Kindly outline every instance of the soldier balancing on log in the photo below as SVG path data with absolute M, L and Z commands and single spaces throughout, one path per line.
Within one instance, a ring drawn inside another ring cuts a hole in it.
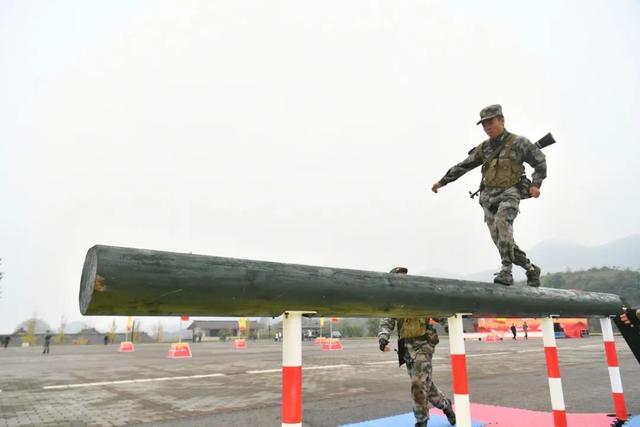
M 482 177 L 479 200 L 484 212 L 484 219 L 489 229 L 493 241 L 498 249 L 501 259 L 501 269 L 495 274 L 494 283 L 507 286 L 513 285 L 512 264 L 525 268 L 528 286 L 539 287 L 541 268 L 530 261 L 524 251 L 515 243 L 513 235 L 513 223 L 519 211 L 520 200 L 531 197 L 536 198 L 540 197 L 540 188 L 547 175 L 546 159 L 540 148 L 554 143 L 553 137 L 549 134 L 535 144 L 525 137 L 513 134 L 505 129 L 505 122 L 501 106 L 496 104 L 483 108 L 480 113 L 480 121 L 476 124 L 481 124 L 489 138 L 470 151 L 466 159 L 449 169 L 443 178 L 432 185 L 432 192 L 437 193 L 440 188 L 456 180 L 476 167 L 481 166 Z M 528 163 L 534 170 L 531 181 L 524 175 L 524 162 Z

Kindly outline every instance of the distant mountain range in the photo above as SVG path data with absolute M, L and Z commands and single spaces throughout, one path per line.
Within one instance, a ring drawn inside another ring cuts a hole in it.
M 587 270 L 592 268 L 609 267 L 640 269 L 640 235 L 633 235 L 604 244 L 595 246 L 585 246 L 570 242 L 555 240 L 550 240 L 542 242 L 527 251 L 529 257 L 543 268 L 543 274 L 550 273 L 580 270 Z M 451 273 L 441 270 L 425 270 L 419 274 L 428 276 L 455 278 L 478 281 L 492 281 L 494 270 L 488 270 L 466 275 Z M 515 268 L 513 277 L 517 280 L 523 280 L 525 276 L 521 269 Z
M 542 277 L 542 286 L 546 287 L 564 289 L 580 289 L 586 291 L 612 293 L 619 295 L 632 307 L 640 307 L 640 271 L 636 270 L 605 267 L 600 267 L 582 271 L 564 272 L 547 274 Z
M 530 249 L 529 254 L 531 258 L 542 264 L 547 272 L 560 272 L 568 269 L 575 270 L 604 267 L 615 267 L 636 269 L 640 268 L 640 235 L 633 235 L 605 244 L 591 247 L 579 245 L 574 243 L 557 241 L 552 240 L 543 242 Z

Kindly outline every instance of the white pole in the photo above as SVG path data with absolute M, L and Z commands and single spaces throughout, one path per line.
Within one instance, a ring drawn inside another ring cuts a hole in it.
M 302 344 L 301 340 L 302 326 L 301 318 L 302 312 L 289 311 L 284 313 L 283 324 L 283 352 L 282 375 L 282 427 L 302 427 Z
M 457 422 L 456 427 L 472 427 L 470 408 L 467 374 L 462 314 L 458 314 L 448 318 L 451 363 L 452 369 L 454 398 Z
M 567 421 L 561 380 L 559 366 L 559 361 L 552 317 L 546 317 L 542 319 L 543 339 L 547 369 L 554 424 L 555 427 L 567 427 Z
M 333 350 L 332 349 L 333 337 L 332 330 L 333 318 L 331 318 L 330 321 L 330 329 L 329 344 L 329 351 Z
M 610 317 L 600 319 L 605 352 L 610 379 L 613 400 L 617 418 L 624 421 L 628 419 L 627 411 L 622 384 L 615 342 Z

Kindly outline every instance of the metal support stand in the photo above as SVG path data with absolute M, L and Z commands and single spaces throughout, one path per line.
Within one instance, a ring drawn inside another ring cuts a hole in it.
M 453 386 L 456 416 L 457 420 L 457 427 L 472 427 L 470 408 L 470 403 L 468 387 L 467 373 L 462 314 L 457 314 L 448 318 L 451 363 L 453 380 Z
M 600 319 L 605 352 L 608 368 L 614 405 L 617 419 L 623 421 L 627 421 L 628 417 L 621 378 L 615 342 L 610 317 Z
M 284 313 L 283 321 L 282 368 L 282 427 L 302 427 L 302 314 L 309 312 L 293 311 L 288 311 Z
M 547 369 L 554 424 L 555 427 L 567 427 L 567 420 L 563 394 L 562 384 L 560 375 L 559 362 L 553 322 L 553 317 L 546 317 L 542 319 L 543 339 Z

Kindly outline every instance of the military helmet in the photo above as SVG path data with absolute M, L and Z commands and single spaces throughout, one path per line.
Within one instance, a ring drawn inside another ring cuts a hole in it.
M 501 105 L 497 104 L 487 106 L 480 111 L 480 120 L 475 124 L 479 125 L 484 121 L 496 117 L 503 117 L 502 109 Z
M 408 269 L 405 267 L 395 267 L 389 272 L 392 273 L 402 274 L 406 274 L 408 273 Z

